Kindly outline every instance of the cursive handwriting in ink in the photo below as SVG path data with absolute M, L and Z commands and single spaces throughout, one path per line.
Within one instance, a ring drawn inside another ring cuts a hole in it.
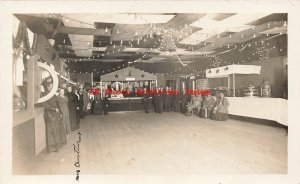
M 76 141 L 76 144 L 73 144 L 73 150 L 75 154 L 76 152 L 76 163 L 75 161 L 74 166 L 76 166 L 77 167 L 76 172 L 76 180 L 79 181 L 80 165 L 80 149 L 81 135 L 82 135 L 78 130 L 78 141 Z

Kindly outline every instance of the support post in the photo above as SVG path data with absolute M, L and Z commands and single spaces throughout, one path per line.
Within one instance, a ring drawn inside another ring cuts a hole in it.
M 235 97 L 235 73 L 232 74 L 233 78 L 233 97 Z
M 34 68 L 35 56 L 30 56 L 30 59 L 28 60 L 27 77 L 27 82 L 28 80 L 27 87 L 27 111 L 29 112 L 33 112 L 34 108 L 34 95 L 35 91 L 34 86 L 34 77 L 35 79 L 34 73 L 35 75 Z
M 101 79 L 100 84 L 101 89 L 100 87 L 101 95 L 101 100 L 103 97 L 103 83 Z

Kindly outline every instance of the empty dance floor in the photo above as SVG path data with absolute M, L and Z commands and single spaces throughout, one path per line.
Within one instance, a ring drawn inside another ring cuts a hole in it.
M 186 117 L 180 113 L 147 114 L 140 112 L 130 112 L 126 113 L 111 113 L 107 116 L 90 115 L 81 120 L 80 165 L 81 174 L 96 174 L 100 175 L 115 174 L 129 174 L 133 175 L 152 174 L 158 175 L 181 174 L 282 174 L 287 173 L 287 137 L 283 128 L 239 121 L 231 119 L 225 122 L 219 122 L 200 118 L 195 116 L 191 117 Z M 59 152 L 51 153 L 42 153 L 34 160 L 25 166 L 31 169 L 19 168 L 15 174 L 74 174 L 76 170 L 75 164 L 77 155 L 73 150 L 73 146 L 78 138 L 77 131 L 68 136 L 68 144 L 62 148 Z

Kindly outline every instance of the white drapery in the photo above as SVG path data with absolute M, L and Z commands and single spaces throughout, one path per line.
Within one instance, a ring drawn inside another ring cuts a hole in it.
M 288 126 L 288 100 L 287 100 L 280 98 L 269 98 L 249 97 L 227 97 L 228 100 L 230 105 L 228 111 L 229 109 L 229 114 L 248 117 L 257 118 L 261 119 L 272 120 L 284 125 Z

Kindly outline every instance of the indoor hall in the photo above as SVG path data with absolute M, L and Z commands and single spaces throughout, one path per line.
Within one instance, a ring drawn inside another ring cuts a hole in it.
M 14 14 L 13 29 L 13 133 L 12 149 L 13 164 L 12 170 L 14 175 L 73 175 L 77 172 L 88 175 L 152 175 L 209 174 L 287 174 L 288 123 L 287 119 L 288 89 L 287 29 L 288 25 L 287 14 L 279 13 L 200 13 L 194 14 L 172 13 L 69 14 L 61 13 L 45 13 L 43 14 Z

